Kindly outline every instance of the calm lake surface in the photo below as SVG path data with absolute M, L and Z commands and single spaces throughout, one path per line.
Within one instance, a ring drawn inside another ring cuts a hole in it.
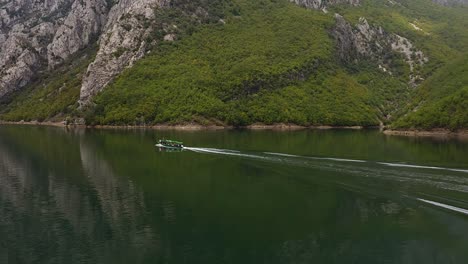
M 188 132 L 140 130 L 114 131 L 12 126 L 0 126 L 0 263 L 304 263 L 468 263 L 468 146 L 468 142 L 423 138 L 390 137 L 375 131 L 210 131 Z M 159 137 L 182 140 L 191 149 L 181 152 L 161 152 L 154 145 Z

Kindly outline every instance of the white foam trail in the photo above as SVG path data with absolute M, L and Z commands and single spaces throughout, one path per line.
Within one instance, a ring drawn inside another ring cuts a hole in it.
M 440 170 L 444 170 L 460 172 L 468 173 L 468 170 L 458 169 L 448 168 L 440 167 L 428 166 L 424 166 L 408 164 L 389 163 L 381 162 L 377 162 L 380 164 L 395 167 L 399 167 L 416 168 L 429 169 Z
M 367 161 L 359 160 L 348 159 L 332 158 L 325 158 L 317 157 L 301 156 L 288 154 L 269 152 L 263 152 L 266 154 L 281 156 L 290 157 L 311 158 L 309 159 L 326 160 L 340 161 L 351 162 L 356 162 L 363 163 Z
M 260 159 L 268 159 L 267 157 L 259 156 L 261 155 L 244 154 L 239 152 L 226 150 L 221 149 L 203 148 L 188 148 L 188 147 L 185 149 L 191 150 L 195 152 L 205 153 L 209 153 L 225 155 L 233 156 L 246 157 Z
M 241 153 L 240 151 L 223 149 L 209 148 L 196 148 L 186 147 L 185 149 L 191 150 L 197 152 L 201 152 L 227 155 L 244 157 L 260 159 L 267 160 L 277 160 L 270 157 L 260 155 L 252 154 Z M 325 157 L 318 157 L 302 156 L 282 153 L 268 152 L 263 152 L 263 154 L 285 157 L 294 158 L 299 158 L 319 160 L 327 160 L 343 162 L 347 162 L 364 163 L 369 162 L 364 160 L 346 159 L 339 158 Z M 399 167 L 412 168 L 425 169 L 442 170 L 458 172 L 468 173 L 468 170 L 451 168 L 440 167 L 430 166 L 425 166 L 409 164 L 394 163 L 382 162 L 376 162 L 379 164 L 388 166 L 393 167 Z
M 402 182 L 409 182 L 413 184 L 422 184 L 431 185 L 438 188 L 468 193 L 468 178 L 456 176 L 435 174 L 432 172 L 418 172 L 394 169 L 389 169 L 384 167 L 378 168 L 367 166 L 354 166 L 347 162 L 358 162 L 373 165 L 377 164 L 392 167 L 397 167 L 397 166 L 435 169 L 439 170 L 444 169 L 466 172 L 467 171 L 455 169 L 401 164 L 346 159 L 332 158 L 311 157 L 280 153 L 269 152 L 255 153 L 246 153 L 224 149 L 208 148 L 192 148 L 188 147 L 185 149 L 200 153 L 207 153 L 230 156 L 234 156 L 259 160 L 269 162 L 279 163 L 296 166 L 339 172 L 367 177 L 376 177 L 380 179 Z M 328 160 L 331 161 L 340 161 L 340 163 L 323 162 Z
M 274 155 L 288 157 L 304 157 L 302 156 L 295 155 L 289 154 L 280 153 L 268 152 L 264 152 L 265 154 Z
M 317 159 L 330 160 L 339 161 L 352 162 L 363 163 L 367 161 L 359 160 L 348 159 L 332 158 L 314 158 Z
M 419 198 L 416 199 L 423 202 L 430 204 L 443 208 L 458 212 L 463 214 L 468 215 L 468 210 L 466 209 L 461 208 L 436 202 Z
M 185 148 L 196 152 L 205 152 L 217 154 L 231 155 L 238 156 L 256 158 L 265 159 L 269 159 L 268 157 L 260 156 L 261 155 L 247 154 L 243 154 L 238 151 L 222 149 L 208 148 Z M 264 152 L 264 154 L 279 156 L 285 157 L 300 158 L 306 158 L 320 160 L 331 160 L 336 161 L 353 162 L 357 162 L 362 163 L 367 161 L 359 160 L 346 159 L 334 158 L 327 158 L 313 157 L 303 156 L 288 154 L 280 153 L 268 152 Z

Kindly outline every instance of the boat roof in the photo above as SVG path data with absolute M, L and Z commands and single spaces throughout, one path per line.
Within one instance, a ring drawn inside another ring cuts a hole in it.
M 179 144 L 183 144 L 183 142 L 171 140 L 167 140 L 163 139 L 165 140 L 160 140 L 162 141 L 170 143 Z

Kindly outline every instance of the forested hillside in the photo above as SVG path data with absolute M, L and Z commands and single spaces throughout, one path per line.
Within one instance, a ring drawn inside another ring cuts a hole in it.
M 428 129 L 439 128 L 449 128 L 453 130 L 467 127 L 468 120 L 468 52 L 453 61 L 449 62 L 432 76 L 416 91 L 409 107 L 405 112 L 404 116 L 391 125 L 396 128 L 403 128 L 407 129 L 416 128 Z
M 454 130 L 468 127 L 468 55 L 468 8 L 461 2 L 443 5 L 427 0 L 397 0 L 338 1 L 334 4 L 316 7 L 305 5 L 305 1 L 271 0 L 254 1 L 240 0 L 196 1 L 195 5 L 179 0 L 168 6 L 154 7 L 155 20 L 130 20 L 133 24 L 122 31 L 131 32 L 133 27 L 148 27 L 139 43 L 145 44 L 144 56 L 129 48 L 117 45 L 105 56 L 112 38 L 103 36 L 97 44 L 89 45 L 72 56 L 60 67 L 44 71 L 23 89 L 9 94 L 0 100 L 0 119 L 9 121 L 78 120 L 83 118 L 88 125 L 126 125 L 187 124 L 244 126 L 257 123 L 266 124 L 286 123 L 307 126 L 321 125 L 342 126 L 374 126 L 385 124 L 397 129 L 419 129 L 448 128 Z M 95 74 L 93 69 L 105 59 L 107 64 L 125 62 L 110 74 Z M 102 88 L 86 89 L 98 75 L 111 80 Z

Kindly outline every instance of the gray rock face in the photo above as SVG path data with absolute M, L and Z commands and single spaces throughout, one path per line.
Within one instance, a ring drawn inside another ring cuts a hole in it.
M 11 92 L 22 88 L 33 80 L 39 72 L 56 66 L 81 49 L 89 45 L 100 32 L 106 18 L 107 0 L 48 0 L 44 1 L 30 0 L 0 0 L 0 99 Z
M 192 22 L 197 23 L 213 18 L 203 7 L 216 5 L 223 2 L 218 0 L 209 2 L 202 0 L 42 0 L 0 0 L 0 99 L 17 90 L 21 89 L 37 77 L 40 72 L 57 68 L 73 55 L 93 43 L 98 42 L 99 49 L 94 62 L 90 64 L 82 84 L 80 100 L 80 104 L 87 104 L 91 98 L 126 68 L 130 67 L 160 41 L 173 41 L 177 39 L 178 28 L 175 23 L 163 23 L 158 20 L 158 16 L 162 14 L 166 8 L 176 8 L 182 16 L 188 17 Z M 155 40 L 155 34 L 166 34 L 160 39 Z
M 331 34 L 335 37 L 339 59 L 345 63 L 357 63 L 362 59 L 374 61 L 382 71 L 392 74 L 390 68 L 395 59 L 393 54 L 399 54 L 408 65 L 411 73 L 409 79 L 411 84 L 415 84 L 419 79 L 417 70 L 417 66 L 422 66 L 429 60 L 421 51 L 416 49 L 410 40 L 396 34 L 385 32 L 381 27 L 371 26 L 365 18 L 360 18 L 359 23 L 353 27 L 341 15 L 335 14 L 336 24 Z
M 109 14 L 107 22 L 99 40 L 99 50 L 96 56 L 95 61 L 90 64 L 82 84 L 79 103 L 81 107 L 88 105 L 93 97 L 104 88 L 118 75 L 125 69 L 132 66 L 155 46 L 162 41 L 173 41 L 177 39 L 178 28 L 177 21 L 172 21 L 162 20 L 160 16 L 170 9 L 182 16 L 197 24 L 204 23 L 215 16 L 210 14 L 209 11 L 204 9 L 206 1 L 188 0 L 121 0 L 117 4 L 113 6 Z M 223 2 L 218 0 L 212 0 L 209 5 L 215 5 Z M 159 40 L 156 36 L 156 32 L 164 34 Z
M 169 0 L 122 0 L 111 9 L 108 20 L 102 35 L 99 41 L 100 45 L 95 61 L 89 65 L 87 72 L 82 85 L 80 97 L 80 105 L 86 105 L 94 95 L 100 91 L 124 69 L 131 66 L 135 62 L 144 56 L 148 50 L 151 43 L 148 43 L 147 37 L 155 30 L 150 22 L 155 19 L 154 9 L 169 6 Z
M 191 10 L 182 10 L 184 14 L 194 18 L 195 24 L 209 16 L 209 12 L 203 9 L 197 1 L 172 0 L 71 0 L 0 0 L 0 99 L 12 92 L 22 88 L 32 81 L 42 71 L 58 67 L 72 56 L 95 41 L 99 42 L 99 49 L 94 62 L 90 64 L 82 84 L 80 98 L 80 105 L 87 105 L 93 97 L 126 68 L 131 66 L 149 52 L 152 47 L 157 44 L 153 37 L 156 31 L 165 33 L 160 41 L 173 41 L 177 39 L 177 25 L 170 23 L 155 23 L 158 19 L 158 10 L 180 6 L 190 6 Z M 391 73 L 387 56 L 393 52 L 401 54 L 411 69 L 413 82 L 417 79 L 417 68 L 425 63 L 427 59 L 422 52 L 415 49 L 409 40 L 397 35 L 384 32 L 382 28 L 370 26 L 364 18 L 354 27 L 338 15 L 336 19 L 337 23 L 333 33 L 336 39 L 340 58 L 347 63 L 364 58 L 375 60 L 382 70 Z M 361 0 L 289 0 L 306 8 L 326 10 L 327 6 L 339 4 L 359 5 Z M 441 3 L 457 1 L 464 2 L 468 0 L 434 0 Z
M 332 5 L 341 4 L 347 4 L 351 5 L 356 6 L 360 4 L 360 0 L 290 0 L 290 2 L 292 2 L 298 5 L 302 6 L 306 8 L 315 9 L 325 10 L 328 6 Z
M 52 42 L 48 46 L 48 57 L 49 67 L 54 67 L 59 64 L 78 51 L 86 46 L 99 36 L 101 29 L 105 22 L 107 15 L 107 8 L 105 0 L 83 0 L 81 1 L 75 1 L 72 6 L 70 12 L 63 22 L 63 24 L 58 27 Z
M 10 92 L 9 87 L 13 88 L 17 87 L 19 88 L 23 87 L 30 82 L 34 75 L 34 71 L 37 70 L 40 60 L 40 56 L 37 51 L 30 47 L 28 47 L 28 43 L 22 35 L 12 35 L 3 43 L 2 47 L 9 52 L 5 53 L 1 53 L 0 60 L 1 69 L 0 73 L 2 77 L 0 80 L 0 97 Z
M 438 4 L 446 6 L 463 5 L 468 5 L 468 0 L 433 0 L 433 2 Z
M 80 106 L 84 106 L 90 103 L 91 99 L 106 86 L 120 73 L 126 68 L 131 67 L 134 63 L 145 55 L 155 43 L 151 43 L 149 36 L 155 31 L 155 25 L 149 22 L 158 19 L 154 12 L 155 8 L 166 8 L 176 4 L 175 0 L 122 0 L 113 7 L 109 14 L 108 20 L 99 41 L 100 47 L 94 62 L 89 65 L 86 76 L 84 77 L 80 95 Z M 345 4 L 358 5 L 361 0 L 289 0 L 307 8 L 325 9 L 328 5 L 341 4 Z M 178 37 L 171 32 L 171 27 L 177 27 L 174 25 L 165 25 L 164 31 L 167 33 L 164 37 L 164 41 L 172 41 Z M 199 7 L 194 11 L 192 11 L 192 16 L 202 18 L 210 15 L 203 8 Z

